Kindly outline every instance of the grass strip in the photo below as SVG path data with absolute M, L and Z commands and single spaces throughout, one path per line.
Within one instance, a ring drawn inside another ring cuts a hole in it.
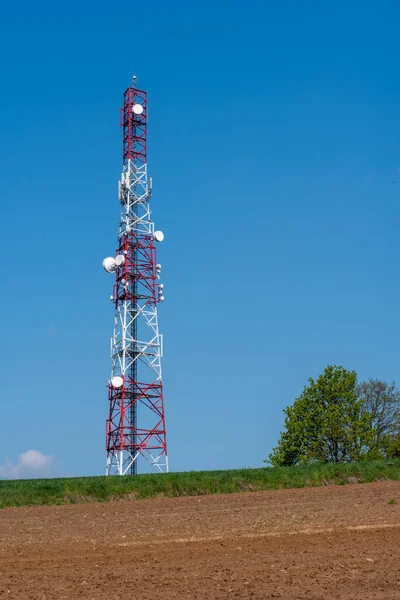
M 45 505 L 57 505 L 98 501 L 102 502 L 123 499 L 141 499 L 234 493 L 246 491 L 258 491 L 321 486 L 326 485 L 341 485 L 349 483 L 364 483 L 385 480 L 400 480 L 400 458 L 395 460 L 339 464 L 326 464 L 316 463 L 308 465 L 291 467 L 266 467 L 262 468 L 219 471 L 201 471 L 161 474 L 146 474 L 134 476 L 92 477 L 16 480 L 0 480 L 0 508 Z

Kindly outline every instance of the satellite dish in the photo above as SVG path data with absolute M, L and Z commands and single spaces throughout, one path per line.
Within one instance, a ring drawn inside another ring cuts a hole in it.
M 142 114 L 144 109 L 142 105 L 140 104 L 135 104 L 132 108 L 132 112 L 137 115 L 141 115 Z
M 115 259 L 115 262 L 117 267 L 121 267 L 125 262 L 125 257 L 122 255 L 117 255 Z
M 105 271 L 109 273 L 113 273 L 116 269 L 117 267 L 115 259 L 112 257 L 108 257 L 104 259 L 102 264 Z
M 164 239 L 164 233 L 161 231 L 155 231 L 154 236 L 155 240 L 158 242 L 162 242 Z
M 122 377 L 118 376 L 116 376 L 111 378 L 111 384 L 114 388 L 118 388 L 122 387 L 123 383 L 123 381 Z

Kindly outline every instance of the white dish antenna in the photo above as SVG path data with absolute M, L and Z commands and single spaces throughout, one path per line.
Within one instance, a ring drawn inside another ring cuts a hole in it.
M 154 237 L 157 242 L 162 242 L 164 239 L 164 233 L 161 231 L 155 231 L 154 233 Z
M 104 268 L 106 272 L 111 273 L 115 272 L 115 271 L 117 267 L 115 259 L 112 257 L 106 257 L 103 261 L 103 268 Z
M 103 268 L 104 268 L 106 272 L 111 273 L 115 272 L 117 268 L 121 267 L 125 262 L 125 257 L 122 255 L 118 255 L 114 258 L 115 257 L 106 257 L 103 261 Z
M 144 109 L 142 105 L 140 104 L 135 104 L 132 108 L 132 112 L 137 115 L 141 115 L 142 114 Z
M 121 388 L 123 384 L 123 380 L 122 377 L 118 376 L 115 376 L 111 378 L 111 385 L 115 388 Z

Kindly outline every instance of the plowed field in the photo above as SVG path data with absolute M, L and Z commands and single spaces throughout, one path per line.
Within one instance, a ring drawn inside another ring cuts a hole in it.
M 356 484 L 347 486 L 142 501 L 124 501 L 50 507 L 8 509 L 0 510 L 0 598 L 20 600 L 60 600 L 65 599 L 112 600 L 226 599 L 257 599 L 275 598 L 299 600 L 314 599 L 383 600 L 400 599 L 400 482 L 383 482 L 374 484 Z

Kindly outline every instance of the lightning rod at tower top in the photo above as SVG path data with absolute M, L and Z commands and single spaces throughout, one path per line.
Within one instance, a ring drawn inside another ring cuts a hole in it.
M 164 235 L 161 230 L 156 230 L 151 216 L 150 201 L 152 194 L 152 181 L 147 172 L 147 122 L 148 109 L 147 92 L 137 88 L 135 75 L 132 84 L 125 90 L 120 116 L 120 124 L 122 128 L 122 172 L 118 187 L 118 197 L 120 205 L 120 215 L 116 255 L 104 258 L 103 265 L 105 271 L 116 275 L 110 299 L 114 305 L 114 326 L 111 341 L 111 374 L 108 384 L 108 396 L 109 408 L 106 426 L 106 474 L 137 474 L 139 462 L 146 460 L 157 472 L 168 472 L 168 461 L 161 364 L 163 340 L 158 328 L 158 304 L 164 300 L 163 285 L 160 281 L 161 267 L 156 258 L 156 244 L 163 241 Z

